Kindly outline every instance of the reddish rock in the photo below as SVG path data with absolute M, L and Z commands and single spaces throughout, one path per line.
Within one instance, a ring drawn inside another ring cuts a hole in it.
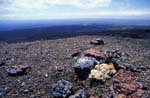
M 143 87 L 141 83 L 137 82 L 134 78 L 133 73 L 130 71 L 125 70 L 121 69 L 121 71 L 120 69 L 116 75 L 115 75 L 112 83 L 114 84 L 112 86 L 114 91 L 116 95 L 120 94 L 120 93 L 125 95 L 126 96 L 128 97 L 126 98 L 141 98 L 141 97 L 143 94 L 142 86 Z
M 138 90 L 129 96 L 127 97 L 130 98 L 141 98 L 144 92 L 143 90 L 139 89 Z
M 94 49 L 90 49 L 83 51 L 84 55 L 89 56 L 91 56 L 97 58 L 102 58 L 102 59 L 106 57 L 104 53 Z
M 96 97 L 91 95 L 89 98 L 99 98 L 97 95 Z

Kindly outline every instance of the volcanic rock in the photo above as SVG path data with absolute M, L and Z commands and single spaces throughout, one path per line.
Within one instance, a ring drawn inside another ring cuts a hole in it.
M 125 69 L 120 69 L 116 75 L 115 75 L 113 80 L 112 83 L 113 83 L 112 86 L 111 91 L 112 89 L 115 95 L 113 96 L 120 96 L 120 94 L 124 96 L 127 96 L 127 98 L 141 98 L 144 92 L 143 93 L 142 87 L 143 87 L 141 83 L 139 83 L 134 79 L 133 74 L 131 71 L 123 70 Z M 118 97 L 121 98 L 125 98 L 123 97 Z
M 113 54 L 111 50 L 109 49 L 103 49 L 103 51 L 104 55 L 108 58 L 111 58 Z
M 100 38 L 96 38 L 98 39 L 94 39 L 90 41 L 90 44 L 95 45 L 104 45 L 104 41 Z
M 137 71 L 137 66 L 136 66 L 132 64 L 130 64 L 120 60 L 116 60 L 115 63 L 115 64 L 118 69 L 122 68 L 120 69 L 125 69 L 133 71 Z
M 79 58 L 75 64 L 74 66 L 76 74 L 77 74 L 78 78 L 82 79 L 86 79 L 88 76 L 88 75 L 93 67 L 99 63 L 96 59 L 89 57 L 81 57 L 83 58 Z
M 71 93 L 72 85 L 73 84 L 65 80 L 58 80 L 60 81 L 56 81 L 58 82 L 52 85 L 52 93 L 54 97 L 60 98 L 64 98 L 68 97 Z
M 90 49 L 83 51 L 83 52 L 85 56 L 89 56 L 101 59 L 104 59 L 106 57 L 104 53 L 96 50 L 94 49 Z
M 123 56 L 123 54 L 119 49 L 115 49 L 117 50 L 112 51 L 112 57 L 115 58 L 119 58 Z
M 117 49 L 112 51 L 108 49 L 103 49 L 103 51 L 106 57 L 106 63 L 114 63 L 116 65 L 117 64 L 117 66 L 122 68 L 127 68 L 124 66 L 122 65 L 125 61 L 126 59 L 125 53 L 120 51 L 119 49 Z M 118 63 L 118 64 L 117 63 Z
M 78 91 L 73 95 L 68 98 L 85 98 L 85 93 L 83 89 L 82 89 Z
M 116 73 L 116 71 L 113 64 L 102 64 L 100 65 L 96 65 L 94 69 L 92 69 L 90 74 L 89 77 L 90 79 L 94 79 L 104 81 L 106 81 L 106 79 L 112 78 L 110 77 Z

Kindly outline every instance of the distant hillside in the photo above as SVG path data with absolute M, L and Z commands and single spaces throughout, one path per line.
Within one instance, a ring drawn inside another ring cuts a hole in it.
M 84 35 L 98 35 L 96 34 L 105 35 L 115 36 L 124 37 L 141 38 L 150 38 L 150 26 L 120 26 L 102 25 L 71 25 L 69 26 L 60 26 L 44 27 L 40 27 L 28 29 L 11 30 L 5 31 L 1 31 L 0 34 L 0 41 L 9 42 L 29 41 L 40 40 L 55 39 L 59 38 L 70 37 Z

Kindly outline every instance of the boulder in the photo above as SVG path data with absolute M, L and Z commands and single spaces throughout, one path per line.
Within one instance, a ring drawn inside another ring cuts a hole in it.
M 12 67 L 6 70 L 8 74 L 8 75 L 12 76 L 23 75 L 26 71 L 29 67 L 30 69 L 30 66 L 28 65 L 15 65 L 17 66 L 12 66 Z
M 83 51 L 83 52 L 85 56 L 90 56 L 95 58 L 102 59 L 106 58 L 106 57 L 104 53 L 94 49 L 90 49 Z
M 114 77 L 114 78 L 112 82 L 113 83 L 111 89 L 111 91 L 112 89 L 114 93 L 114 97 L 115 95 L 117 98 L 124 98 L 122 97 L 117 97 L 118 96 L 127 96 L 127 98 L 141 98 L 143 94 L 144 93 L 142 89 L 143 87 L 141 83 L 137 82 L 134 78 L 134 76 L 132 72 L 131 71 L 123 70 L 125 69 L 120 69 Z
M 94 39 L 90 41 L 90 44 L 95 45 L 104 45 L 104 41 L 100 38 L 96 38 L 98 39 Z
M 88 76 L 88 75 L 93 67 L 97 64 L 99 63 L 96 59 L 89 57 L 81 57 L 83 58 L 79 58 L 76 62 L 74 66 L 76 74 L 77 74 L 78 78 L 82 79 L 86 79 Z
M 58 82 L 52 85 L 52 93 L 54 97 L 59 98 L 67 98 L 71 93 L 72 85 L 73 84 L 65 80 L 58 80 L 60 81 L 56 81 Z
M 110 77 L 116 73 L 116 71 L 113 64 L 102 64 L 100 65 L 96 65 L 94 69 L 92 69 L 90 75 L 89 73 L 89 78 L 92 79 L 94 79 L 99 80 L 104 82 L 105 81 L 110 78 L 112 78 Z
M 80 90 L 75 93 L 75 94 L 70 96 L 69 98 L 86 98 L 85 95 L 85 93 L 83 89 Z

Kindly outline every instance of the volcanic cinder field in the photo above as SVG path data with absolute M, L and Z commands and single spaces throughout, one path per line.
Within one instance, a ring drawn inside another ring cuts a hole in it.
M 89 95 L 98 96 L 108 96 L 110 91 L 109 86 L 110 88 L 112 78 L 107 80 L 105 83 L 96 82 L 91 87 L 89 79 L 83 80 L 79 80 L 74 70 L 74 64 L 77 60 L 71 56 L 72 54 L 79 51 L 83 51 L 87 49 L 93 49 L 100 50 L 110 49 L 112 50 L 119 49 L 127 55 L 128 62 L 136 66 L 138 71 L 133 72 L 136 80 L 144 85 L 144 90 L 143 98 L 149 98 L 150 96 L 150 42 L 150 38 L 144 37 L 149 36 L 150 32 L 147 32 L 144 36 L 140 37 L 133 37 L 134 32 L 131 37 L 128 33 L 123 33 L 125 34 L 120 33 L 113 35 L 109 34 L 103 35 L 85 35 L 67 38 L 62 38 L 51 40 L 43 40 L 28 42 L 9 43 L 1 42 L 0 45 L 0 57 L 5 59 L 5 64 L 1 64 L 0 69 L 0 98 L 53 98 L 52 91 L 52 85 L 61 79 L 67 80 L 73 84 L 73 90 L 76 91 L 81 88 L 85 89 L 86 98 L 87 97 L 91 96 Z M 31 67 L 25 74 L 18 76 L 8 76 L 7 70 L 12 66 L 17 65 L 21 65 L 23 64 L 31 65 Z M 91 40 L 96 38 L 100 38 L 104 41 L 105 45 L 98 45 L 96 46 L 89 43 Z

